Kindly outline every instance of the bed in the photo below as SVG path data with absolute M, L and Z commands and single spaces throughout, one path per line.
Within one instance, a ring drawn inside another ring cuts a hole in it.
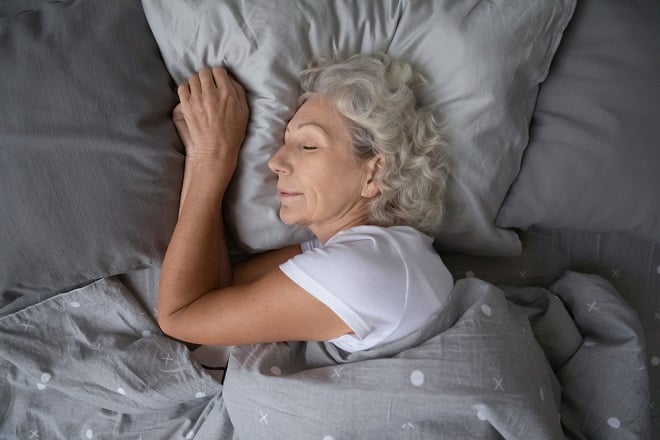
M 0 4 L 0 439 L 319 439 L 370 438 L 660 439 L 660 127 L 655 109 L 660 99 L 660 4 L 655 0 L 370 1 L 195 1 L 9 0 Z M 199 349 L 166 337 L 158 328 L 156 302 L 159 268 L 176 220 L 185 153 L 171 120 L 176 84 L 204 65 L 226 65 L 248 90 L 251 118 L 238 169 L 224 203 L 233 259 L 304 240 L 309 233 L 278 222 L 275 178 L 265 166 L 297 104 L 296 73 L 316 55 L 385 52 L 413 63 L 427 79 L 417 98 L 446 124 L 452 144 L 447 216 L 433 243 L 455 278 L 455 288 L 438 318 L 406 339 L 350 355 L 329 344 L 294 342 L 233 347 L 223 382 L 216 373 L 225 362 L 196 358 Z

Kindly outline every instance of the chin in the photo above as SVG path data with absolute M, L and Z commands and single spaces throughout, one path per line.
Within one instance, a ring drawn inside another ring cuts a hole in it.
M 281 208 L 279 213 L 279 217 L 282 222 L 283 223 L 287 225 L 292 226 L 297 224 L 294 217 L 289 214 L 288 216 L 286 212 L 283 211 L 286 209 Z

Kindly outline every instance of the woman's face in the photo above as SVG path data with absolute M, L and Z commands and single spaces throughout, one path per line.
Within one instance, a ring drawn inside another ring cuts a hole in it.
M 350 135 L 347 127 L 329 99 L 320 94 L 304 102 L 287 126 L 283 145 L 268 162 L 270 169 L 278 175 L 278 190 L 281 203 L 280 218 L 286 224 L 297 224 L 307 226 L 323 243 L 338 231 L 366 223 L 368 218 L 368 201 L 379 193 L 374 175 L 378 165 L 377 157 L 368 161 L 359 161 L 353 157 Z

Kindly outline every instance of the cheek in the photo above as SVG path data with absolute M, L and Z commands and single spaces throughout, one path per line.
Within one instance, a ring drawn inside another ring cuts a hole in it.
M 333 173 L 324 174 L 318 177 L 318 181 L 313 194 L 313 203 L 320 205 L 316 207 L 322 209 L 326 207 L 330 209 L 334 208 L 338 205 L 343 205 L 354 201 L 361 194 L 361 175 L 353 169 L 341 168 Z

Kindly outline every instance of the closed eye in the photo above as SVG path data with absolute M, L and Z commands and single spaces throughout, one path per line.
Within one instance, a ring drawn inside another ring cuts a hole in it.
M 315 150 L 318 148 L 315 146 L 303 145 L 303 150 L 312 151 L 310 150 Z

